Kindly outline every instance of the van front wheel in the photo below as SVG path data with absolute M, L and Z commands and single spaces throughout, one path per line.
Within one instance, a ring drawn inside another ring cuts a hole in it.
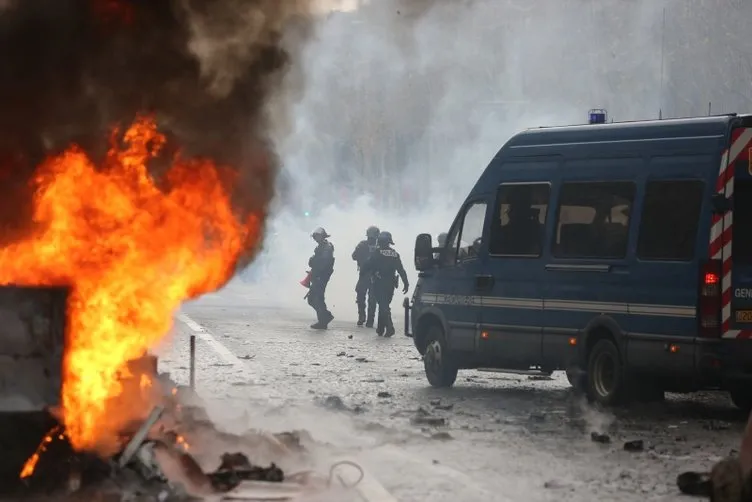
M 457 376 L 458 370 L 457 366 L 452 355 L 448 349 L 443 330 L 441 326 L 435 324 L 429 327 L 426 339 L 427 343 L 423 359 L 425 372 L 428 380 L 431 386 L 441 388 L 451 387 L 455 382 Z
M 614 405 L 621 401 L 625 392 L 625 384 L 620 354 L 615 344 L 610 339 L 604 339 L 597 342 L 590 353 L 588 360 L 588 377 L 587 388 L 590 399 L 604 405 Z
M 746 413 L 749 413 L 752 409 L 752 393 L 748 390 L 741 386 L 735 386 L 730 389 L 729 392 L 732 401 L 735 406 Z

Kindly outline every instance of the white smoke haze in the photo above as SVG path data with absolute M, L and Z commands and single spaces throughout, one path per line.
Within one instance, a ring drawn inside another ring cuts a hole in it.
M 471 186 L 502 145 L 515 133 L 530 127 L 585 123 L 590 108 L 607 108 L 610 119 L 625 120 L 657 118 L 667 90 L 681 88 L 681 82 L 670 83 L 670 57 L 662 58 L 662 45 L 666 45 L 663 14 L 665 8 L 670 19 L 687 10 L 679 0 L 543 0 L 534 2 L 514 0 L 428 1 L 375 0 L 355 11 L 331 14 L 320 19 L 315 40 L 307 45 L 297 69 L 306 80 L 303 94 L 294 106 L 294 133 L 275 138 L 284 166 L 262 255 L 237 280 L 262 296 L 292 308 L 308 308 L 302 298 L 306 291 L 297 283 L 304 277 L 314 244 L 309 233 L 320 225 L 331 234 L 336 256 L 335 272 L 327 290 L 328 305 L 339 320 L 355 320 L 354 287 L 358 273 L 350 255 L 370 224 L 391 231 L 413 286 L 416 280 L 412 257 L 415 236 L 422 231 L 435 235 L 448 229 Z M 674 26 L 670 49 L 686 47 L 692 33 L 677 34 Z M 392 306 L 397 324 L 401 294 L 397 293 Z M 700 102 L 706 103 L 708 95 L 694 91 Z M 674 106 L 673 115 L 681 115 L 683 110 Z M 683 69 L 698 62 L 683 61 Z

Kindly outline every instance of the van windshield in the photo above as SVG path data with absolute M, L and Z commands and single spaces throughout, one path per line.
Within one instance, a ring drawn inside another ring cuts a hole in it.
M 733 220 L 732 255 L 735 263 L 752 263 L 752 180 L 741 180 L 737 178 L 734 184 L 734 190 L 733 205 L 734 209 Z

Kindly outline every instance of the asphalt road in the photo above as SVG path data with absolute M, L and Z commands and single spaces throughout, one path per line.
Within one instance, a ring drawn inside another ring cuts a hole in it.
M 737 447 L 746 417 L 739 415 L 724 395 L 708 394 L 685 396 L 669 395 L 666 402 L 597 412 L 572 392 L 562 373 L 543 381 L 522 376 L 462 371 L 453 390 L 430 389 L 423 374 L 422 363 L 410 339 L 399 334 L 391 339 L 378 338 L 372 329 L 355 327 L 354 318 L 339 314 L 326 333 L 310 330 L 313 314 L 305 308 L 283 308 L 265 300 L 264 295 L 236 286 L 185 305 L 176 322 L 176 329 L 160 363 L 177 381 L 188 382 L 188 335 L 197 334 L 197 390 L 209 403 L 211 416 L 228 429 L 258 428 L 271 431 L 304 430 L 311 434 L 313 449 L 323 465 L 330 456 L 346 454 L 355 457 L 400 501 L 592 501 L 682 500 L 675 486 L 676 474 L 686 470 L 704 470 Z M 624 451 L 624 441 L 644 440 L 644 451 Z M 593 442 L 591 432 L 608 433 L 610 444 Z M 395 298 L 395 320 L 401 310 Z

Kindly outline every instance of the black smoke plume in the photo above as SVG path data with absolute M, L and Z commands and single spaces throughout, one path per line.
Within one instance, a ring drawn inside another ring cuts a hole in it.
M 96 160 L 106 153 L 109 130 L 115 125 L 128 126 L 138 113 L 153 113 L 172 144 L 191 155 L 205 156 L 238 170 L 242 196 L 238 197 L 238 210 L 264 213 L 273 193 L 277 161 L 267 139 L 268 103 L 285 84 L 287 94 L 291 90 L 288 72 L 294 52 L 310 35 L 312 0 L 5 0 L 0 6 L 0 160 L 0 241 L 14 238 L 27 226 L 30 207 L 29 179 L 39 161 L 76 143 Z

